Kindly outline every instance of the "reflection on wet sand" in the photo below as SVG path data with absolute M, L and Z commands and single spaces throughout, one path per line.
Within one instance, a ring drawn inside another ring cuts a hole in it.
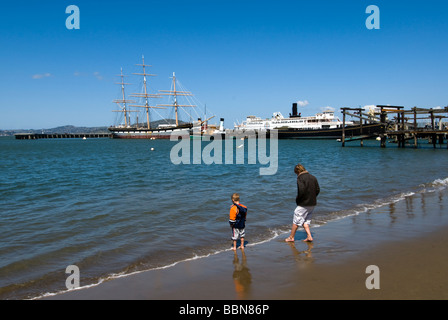
M 312 263 L 313 263 L 314 259 L 312 255 L 312 249 L 315 243 L 311 242 L 301 242 L 306 245 L 306 250 L 299 251 L 296 247 L 295 242 L 287 242 L 287 243 L 290 247 L 292 251 L 294 258 L 298 264 L 299 267 L 303 267 Z
M 238 251 L 234 251 L 234 255 L 233 264 L 234 265 L 233 280 L 236 294 L 238 299 L 247 299 L 250 292 L 252 280 L 251 274 L 247 265 L 247 260 L 244 249 L 241 251 L 242 257 L 240 262 L 237 252 Z

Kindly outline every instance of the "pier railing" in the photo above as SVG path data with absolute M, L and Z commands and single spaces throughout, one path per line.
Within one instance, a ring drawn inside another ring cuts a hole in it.
M 82 139 L 87 138 L 110 138 L 112 134 L 108 133 L 18 133 L 14 135 L 16 139 L 23 140 L 47 139 L 57 139 L 78 138 Z

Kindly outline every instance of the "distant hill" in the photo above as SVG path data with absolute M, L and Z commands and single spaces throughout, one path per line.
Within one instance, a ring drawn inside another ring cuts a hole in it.
M 78 127 L 71 125 L 64 126 L 60 126 L 55 128 L 47 129 L 24 129 L 4 130 L 0 130 L 0 136 L 12 136 L 17 133 L 108 133 L 108 130 L 106 126 L 102 127 Z
M 61 126 L 49 129 L 24 129 L 4 130 L 0 130 L 0 136 L 12 136 L 18 133 L 61 133 L 59 134 L 68 133 L 76 134 L 83 133 L 109 133 L 107 126 L 97 127 L 78 127 L 71 125 L 64 125 L 66 126 Z M 171 124 L 175 123 L 175 119 L 168 119 L 166 120 L 160 120 L 151 122 L 151 127 L 156 128 L 160 124 Z M 146 124 L 140 124 L 139 127 L 146 127 Z M 183 123 L 181 120 L 179 123 Z

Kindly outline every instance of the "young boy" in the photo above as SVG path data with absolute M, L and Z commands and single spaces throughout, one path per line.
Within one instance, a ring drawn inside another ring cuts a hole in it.
M 233 245 L 232 249 L 236 251 L 236 245 L 238 238 L 242 242 L 239 248 L 244 249 L 245 226 L 245 222 L 247 213 L 247 207 L 239 203 L 240 197 L 238 193 L 234 193 L 231 197 L 233 203 L 230 209 L 229 222 L 232 229 L 232 237 Z

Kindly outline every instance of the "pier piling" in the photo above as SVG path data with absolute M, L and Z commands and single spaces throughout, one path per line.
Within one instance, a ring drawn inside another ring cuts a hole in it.
M 368 139 L 374 137 L 378 137 L 378 133 L 373 133 L 369 129 L 369 125 L 379 124 L 380 119 L 373 115 L 364 113 L 362 108 L 353 108 L 343 107 L 342 110 L 343 117 L 342 132 L 342 145 L 344 148 L 346 140 L 347 141 L 361 140 L 360 141 L 361 148 L 364 144 L 364 139 Z M 352 137 L 347 137 L 346 130 L 346 116 L 354 117 L 359 119 L 359 129 L 355 137 L 352 130 Z M 363 126 L 366 125 L 366 128 Z
M 400 148 L 405 148 L 407 141 L 410 141 L 414 148 L 418 148 L 419 139 L 426 139 L 428 143 L 433 145 L 433 148 L 441 147 L 445 143 L 448 132 L 448 126 L 442 121 L 448 118 L 448 106 L 440 109 L 426 108 L 420 108 L 414 107 L 408 110 L 401 106 L 392 106 L 376 105 L 381 110 L 374 115 L 379 115 L 379 120 L 382 125 L 383 130 L 380 134 L 376 136 L 380 142 L 380 147 L 385 149 L 387 139 L 391 139 Z M 345 127 L 345 115 L 355 116 L 351 114 L 347 110 L 357 110 L 360 116 L 362 124 L 362 109 L 354 108 L 341 108 L 343 113 L 344 125 Z M 361 140 L 361 146 L 363 145 L 362 138 L 346 140 L 343 129 L 342 146 L 344 147 L 346 141 Z M 423 120 L 424 122 L 420 122 L 417 120 Z M 373 138 L 373 136 L 364 138 Z

